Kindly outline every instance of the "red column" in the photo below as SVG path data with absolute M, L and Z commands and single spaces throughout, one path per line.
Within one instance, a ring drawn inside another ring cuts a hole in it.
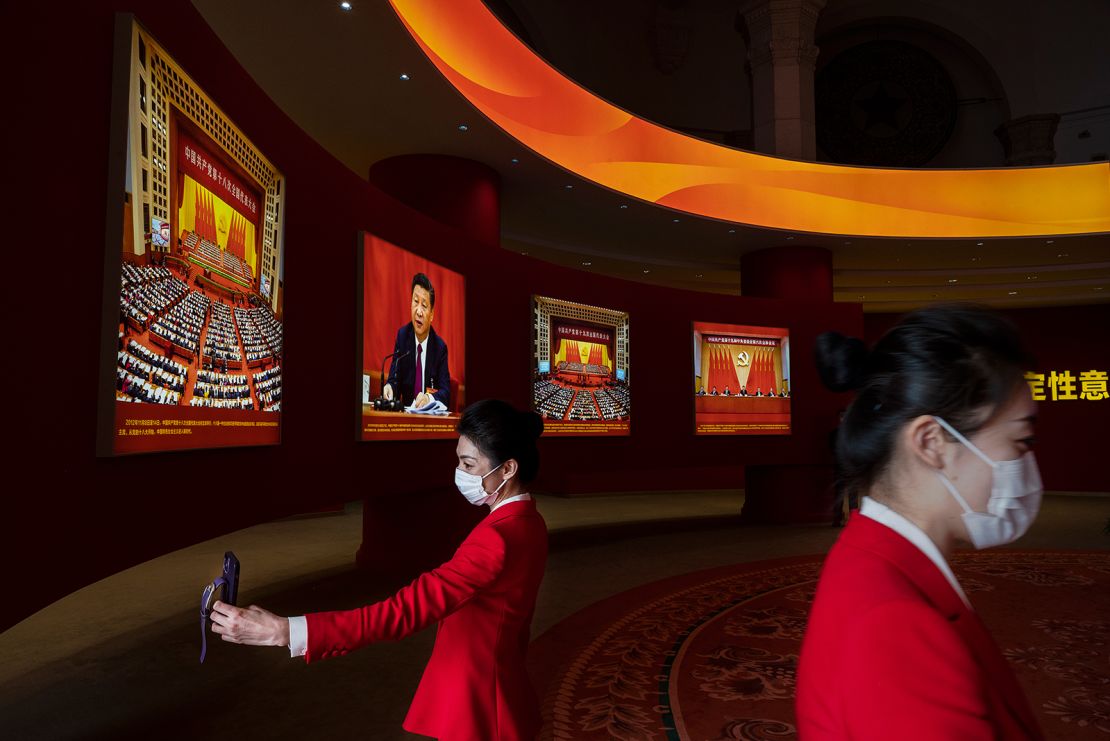
M 746 523 L 770 524 L 830 521 L 834 494 L 832 484 L 834 468 L 830 465 L 748 465 L 745 469 L 745 504 L 741 515 Z M 833 302 L 832 253 L 823 248 L 800 245 L 790 245 L 768 248 L 747 253 L 741 257 L 741 295 L 805 302 Z M 772 354 L 760 351 L 753 360 L 753 374 L 762 392 L 766 395 L 775 384 Z M 793 347 L 792 363 L 812 362 L 810 348 Z
M 486 510 L 469 505 L 458 493 L 441 490 L 422 495 L 410 494 L 400 497 L 369 497 L 364 501 L 362 542 L 355 563 L 372 574 L 402 582 L 445 561 Z M 432 154 L 410 154 L 388 158 L 371 165 L 368 175 L 370 183 L 410 207 L 442 223 L 461 230 L 470 237 L 494 246 L 500 246 L 500 176 L 495 170 L 479 162 L 456 157 Z M 430 519 L 425 515 L 434 506 L 436 517 Z M 447 470 L 445 478 L 449 490 L 451 471 Z
M 741 257 L 741 295 L 746 296 L 790 300 L 831 302 L 833 298 L 832 267 L 832 253 L 823 248 L 798 245 L 767 248 L 747 253 Z
M 439 221 L 464 231 L 468 236 L 495 246 L 500 246 L 500 175 L 485 164 L 463 158 L 432 154 L 410 154 L 388 158 L 371 165 L 369 172 L 369 182 L 409 206 Z

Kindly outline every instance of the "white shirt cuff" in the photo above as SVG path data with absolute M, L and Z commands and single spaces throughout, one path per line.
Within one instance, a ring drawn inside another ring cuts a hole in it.
M 295 616 L 287 618 L 289 623 L 289 640 L 290 657 L 295 658 L 304 656 L 307 652 L 308 633 L 307 628 L 307 619 L 303 616 Z

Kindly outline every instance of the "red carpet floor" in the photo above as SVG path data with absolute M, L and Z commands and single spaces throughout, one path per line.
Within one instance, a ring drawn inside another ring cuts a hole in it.
M 797 738 L 793 705 L 797 656 L 823 555 L 752 563 L 698 572 L 641 586 L 590 606 L 564 620 L 535 641 L 530 650 L 530 672 L 543 701 L 543 739 L 691 739 L 698 741 Z M 1049 739 L 1110 739 L 1110 551 L 1060 552 L 1000 550 L 957 554 L 952 566 L 973 603 L 1015 669 Z

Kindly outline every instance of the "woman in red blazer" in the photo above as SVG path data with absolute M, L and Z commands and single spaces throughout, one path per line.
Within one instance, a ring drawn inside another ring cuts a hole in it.
M 407 731 L 447 740 L 473 741 L 534 739 L 540 726 L 538 701 L 527 676 L 525 662 L 530 626 L 547 558 L 547 529 L 524 485 L 538 472 L 539 458 L 536 442 L 544 427 L 539 415 L 518 412 L 505 402 L 486 399 L 467 408 L 459 422 L 457 488 L 473 505 L 490 505 L 491 513 L 472 530 L 450 561 L 425 574 L 387 600 L 355 610 L 317 613 L 285 619 L 254 606 L 244 609 L 216 602 L 212 630 L 228 641 L 245 644 L 290 646 L 291 654 L 311 662 L 342 655 L 376 641 L 398 640 L 439 622 L 434 649 L 403 725 Z
M 830 333 L 818 338 L 818 363 L 824 382 L 832 389 L 858 392 L 841 425 L 837 443 L 838 473 L 846 487 L 866 495 L 824 563 L 799 660 L 796 710 L 800 739 L 912 740 L 1039 739 L 1043 737 L 1019 683 L 950 569 L 947 558 L 957 544 L 983 548 L 1014 541 L 1026 531 L 1040 507 L 1041 483 L 1031 451 L 1036 408 L 1022 373 L 1028 361 L 1013 326 L 987 309 L 940 305 L 912 313 L 868 351 L 861 342 Z

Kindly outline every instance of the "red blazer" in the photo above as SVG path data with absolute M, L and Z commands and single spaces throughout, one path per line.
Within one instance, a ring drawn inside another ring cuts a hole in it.
M 534 739 L 540 728 L 539 703 L 527 677 L 525 658 L 531 622 L 547 556 L 547 532 L 545 522 L 530 499 L 502 505 L 477 525 L 448 562 L 425 574 L 387 600 L 355 610 L 307 614 L 308 662 L 341 655 L 376 641 L 398 640 L 439 621 L 433 652 L 404 723 L 407 731 L 447 740 L 478 741 Z
M 888 527 L 856 513 L 825 560 L 799 659 L 796 709 L 800 739 L 951 740 L 1044 738 L 1016 677 L 978 616 L 967 608 L 940 570 L 917 547 Z

